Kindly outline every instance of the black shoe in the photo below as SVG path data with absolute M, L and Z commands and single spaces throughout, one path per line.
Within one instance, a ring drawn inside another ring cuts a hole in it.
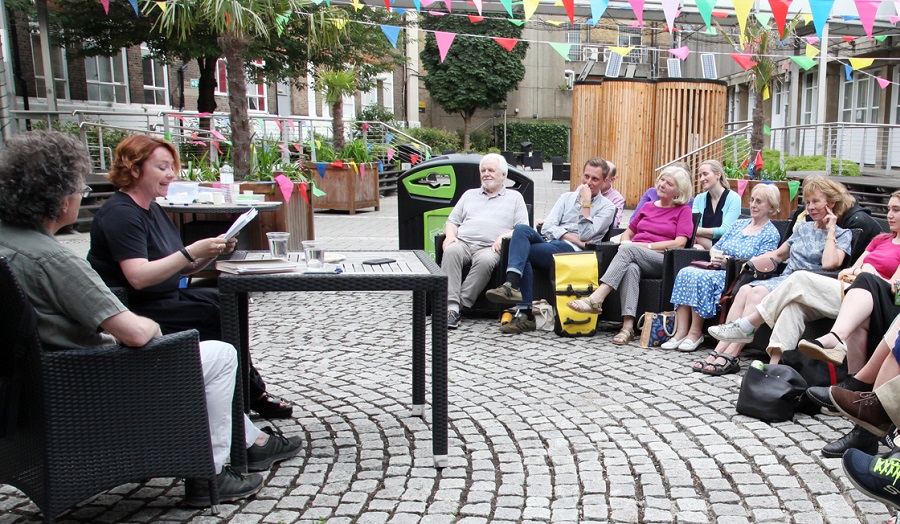
M 892 450 L 897 449 L 897 446 L 895 444 L 895 439 L 900 435 L 900 431 L 896 426 L 892 425 L 885 436 L 881 438 L 881 443 L 888 447 L 888 448 Z
M 900 473 L 900 452 L 894 452 L 881 456 L 873 456 L 858 450 L 850 449 L 843 456 L 842 465 L 845 472 L 853 485 L 863 493 L 887 505 L 900 508 L 900 490 L 898 485 L 898 473 Z
M 257 473 L 243 475 L 239 473 L 230 466 L 226 465 L 216 477 L 220 503 L 231 502 L 247 498 L 259 492 L 262 487 L 263 479 L 261 475 Z M 186 479 L 185 484 L 185 493 L 184 504 L 193 507 L 207 507 L 211 505 L 208 483 L 206 479 Z
M 280 431 L 270 427 L 266 427 L 261 430 L 270 435 L 265 445 L 261 446 L 256 444 L 247 449 L 247 469 L 250 471 L 264 471 L 269 469 L 273 464 L 296 456 L 299 452 L 302 446 L 302 439 L 298 436 L 287 438 Z
M 829 394 L 829 390 L 831 386 L 818 386 L 807 388 L 806 393 L 807 397 L 823 408 L 822 413 L 830 415 L 839 415 L 839 412 L 831 401 Z M 835 386 L 851 391 L 864 392 L 868 392 L 872 391 L 873 384 L 868 384 L 858 380 L 851 376 L 849 376 Z
M 292 416 L 293 408 L 288 401 L 282 398 L 276 397 L 266 393 L 261 397 L 251 402 L 251 409 L 264 418 L 273 419 L 289 418 Z
M 870 454 L 878 453 L 879 439 L 874 435 L 857 424 L 848 434 L 822 448 L 822 455 L 829 458 L 839 458 L 849 449 L 857 449 Z

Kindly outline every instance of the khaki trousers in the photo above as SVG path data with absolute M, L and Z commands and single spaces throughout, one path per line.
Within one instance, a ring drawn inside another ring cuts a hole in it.
M 772 328 L 772 334 L 767 348 L 779 348 L 782 352 L 796 349 L 807 323 L 822 318 L 837 318 L 842 301 L 841 284 L 837 279 L 805 271 L 799 271 L 792 274 L 765 297 L 756 308 L 768 326 Z

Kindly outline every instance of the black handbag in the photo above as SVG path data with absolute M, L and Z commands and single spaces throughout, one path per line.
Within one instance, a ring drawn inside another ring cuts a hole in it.
M 723 324 L 727 322 L 727 314 L 736 295 L 741 287 L 753 281 L 770 279 L 777 275 L 778 265 L 773 258 L 770 257 L 771 267 L 759 268 L 749 260 L 741 267 L 741 270 L 721 296 L 718 302 L 720 308 L 719 319 L 719 323 Z
M 761 370 L 751 366 L 747 371 L 742 381 L 736 407 L 738 413 L 767 422 L 778 422 L 792 420 L 795 410 L 808 386 L 799 372 L 788 366 L 778 364 L 774 365 L 768 364 Z
M 777 275 L 778 264 L 775 259 L 770 257 L 769 259 L 770 263 L 765 263 L 761 261 L 758 266 L 753 263 L 752 260 L 748 260 L 744 265 L 742 273 L 747 273 L 753 278 L 749 281 L 770 279 Z

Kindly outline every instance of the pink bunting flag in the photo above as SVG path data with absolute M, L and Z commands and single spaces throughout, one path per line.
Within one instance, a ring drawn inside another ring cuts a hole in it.
M 448 12 L 452 12 L 452 1 L 450 0 L 444 0 L 444 3 Z
M 570 24 L 574 24 L 574 0 L 562 0 L 563 5 L 567 14 Z
M 308 186 L 307 182 L 298 182 L 298 189 L 300 194 L 308 206 L 310 205 L 308 193 Z
M 686 59 L 690 52 L 690 50 L 686 45 L 681 47 L 668 50 L 673 55 L 682 60 Z
M 279 147 L 280 149 L 289 154 L 290 154 L 290 150 L 289 149 L 285 144 L 281 143 L 280 142 Z
M 518 41 L 518 39 L 513 38 L 493 37 L 491 38 L 508 51 L 510 51 L 514 48 Z
M 875 76 L 876 80 L 881 88 L 881 89 L 885 89 L 891 82 L 888 80 L 884 78 L 879 77 Z
M 637 20 L 637 27 L 643 27 L 643 15 L 645 0 L 629 0 L 629 4 L 630 4 L 636 16 Z
M 386 152 L 388 161 L 391 162 L 396 152 L 397 151 L 391 148 L 387 148 Z
M 363 180 L 365 179 L 365 175 L 366 167 L 364 163 L 360 164 L 359 165 L 359 173 L 362 181 Z
M 370 124 L 366 123 L 363 123 L 361 127 L 362 127 L 363 132 L 367 132 L 370 127 Z
M 854 0 L 860 19 L 860 21 L 868 37 L 872 39 L 872 33 L 875 17 L 881 2 L 881 0 Z
M 183 123 L 185 123 L 186 122 L 185 117 L 181 116 L 183 115 L 171 114 L 170 116 L 179 120 Z
M 438 0 L 421 0 L 420 2 L 423 7 L 426 7 Z
M 749 183 L 749 180 L 742 179 L 738 179 L 737 182 L 737 192 L 741 197 L 744 193 Z
M 440 60 L 442 62 L 444 61 L 451 45 L 457 33 L 439 31 L 435 31 L 434 33 L 439 50 Z
M 745 70 L 757 65 L 757 62 L 753 61 L 749 55 L 743 54 L 733 53 L 729 55 Z
M 478 23 L 484 21 L 484 16 L 468 15 L 469 21 L 474 24 L 474 23 Z
M 283 132 L 283 126 L 282 122 L 278 119 L 276 119 L 275 122 L 276 126 L 278 127 L 279 131 Z
M 227 141 L 226 137 L 223 135 L 218 131 L 214 129 L 210 129 L 210 133 L 218 139 L 220 140 Z
M 674 28 L 674 21 L 678 13 L 680 0 L 662 0 L 662 4 L 668 32 L 672 33 Z
M 900 21 L 900 16 L 890 15 L 889 18 L 889 22 L 890 20 L 891 24 L 897 24 L 898 21 Z
M 212 115 L 212 113 L 208 112 L 202 112 L 198 114 L 198 117 L 202 118 L 205 117 Z
M 285 123 L 286 123 L 290 131 L 293 131 L 295 127 L 294 122 L 290 119 L 285 119 Z
M 100 0 L 100 2 L 103 7 L 106 14 L 108 15 L 109 7 L 109 0 Z
M 291 197 L 293 190 L 293 183 L 288 177 L 283 174 L 280 174 L 275 177 L 275 181 L 278 185 L 284 198 L 286 204 L 290 202 Z
M 819 42 L 819 38 L 817 36 L 811 35 L 803 38 L 807 41 L 808 45 L 814 45 Z

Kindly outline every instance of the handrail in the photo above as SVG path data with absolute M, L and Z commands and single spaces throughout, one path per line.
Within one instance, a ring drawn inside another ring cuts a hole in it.
M 742 134 L 748 133 L 753 128 L 752 123 L 717 139 L 676 158 L 669 162 L 655 169 L 656 173 L 678 162 L 684 161 L 687 158 L 714 146 L 724 141 Z

